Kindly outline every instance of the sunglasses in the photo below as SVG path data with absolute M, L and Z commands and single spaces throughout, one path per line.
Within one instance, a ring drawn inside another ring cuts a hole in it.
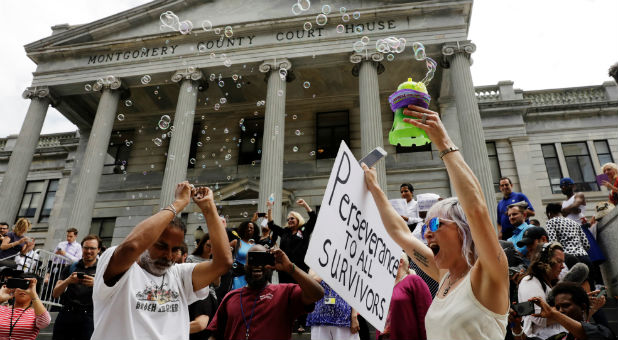
M 432 232 L 436 232 L 439 228 L 441 223 L 439 217 L 435 217 L 431 219 L 430 219 L 428 223 L 424 224 L 422 227 L 421 234 L 424 238 L 425 231 L 428 229 Z

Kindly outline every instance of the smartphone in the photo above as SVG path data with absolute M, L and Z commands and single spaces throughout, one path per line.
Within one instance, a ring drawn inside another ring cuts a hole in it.
M 263 213 L 258 212 L 257 216 L 260 217 L 266 217 L 266 213 L 261 212 Z
M 80 272 L 76 272 L 78 279 L 83 279 L 85 274 L 86 273 Z
M 519 303 L 512 305 L 512 309 L 516 312 L 518 316 L 524 316 L 533 314 L 535 311 L 535 306 L 533 302 L 531 301 L 527 301 L 525 302 Z
M 600 290 L 600 291 L 596 296 L 596 298 L 599 298 L 603 296 L 607 296 L 607 292 L 606 287 L 602 287 Z
M 608 176 L 609 175 L 603 174 L 596 176 L 596 181 L 599 186 L 600 187 L 604 187 L 603 182 L 606 181 L 611 183 L 611 181 Z
M 18 278 L 8 278 L 6 281 L 6 287 L 9 288 L 13 289 L 14 288 L 18 288 L 23 290 L 27 290 L 30 284 L 30 281 L 24 279 Z
M 252 266 L 262 266 L 269 265 L 274 266 L 275 262 L 273 253 L 254 251 L 249 251 L 247 257 L 248 264 Z
M 372 151 L 364 157 L 359 161 L 359 164 L 364 163 L 368 166 L 366 167 L 371 167 L 375 164 L 381 159 L 387 155 L 387 152 L 380 147 L 378 146 Z

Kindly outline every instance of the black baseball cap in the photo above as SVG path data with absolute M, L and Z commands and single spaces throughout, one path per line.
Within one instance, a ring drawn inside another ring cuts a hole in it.
M 549 237 L 548 236 L 546 230 L 542 227 L 533 226 L 525 230 L 523 236 L 521 240 L 517 242 L 517 247 L 522 247 L 530 245 L 536 240 L 543 236 Z

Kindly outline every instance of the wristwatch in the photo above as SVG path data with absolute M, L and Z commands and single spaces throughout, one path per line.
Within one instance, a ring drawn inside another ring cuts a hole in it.
M 456 146 L 453 146 L 446 149 L 440 151 L 439 156 L 441 160 L 446 154 L 447 154 L 451 152 L 457 151 L 461 150 Z

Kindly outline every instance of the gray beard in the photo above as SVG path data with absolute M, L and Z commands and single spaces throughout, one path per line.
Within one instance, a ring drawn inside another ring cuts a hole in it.
M 148 250 L 145 250 L 140 256 L 138 264 L 145 270 L 151 274 L 156 276 L 160 276 L 164 275 L 167 271 L 173 264 L 173 262 L 162 259 L 153 260 L 150 255 Z

